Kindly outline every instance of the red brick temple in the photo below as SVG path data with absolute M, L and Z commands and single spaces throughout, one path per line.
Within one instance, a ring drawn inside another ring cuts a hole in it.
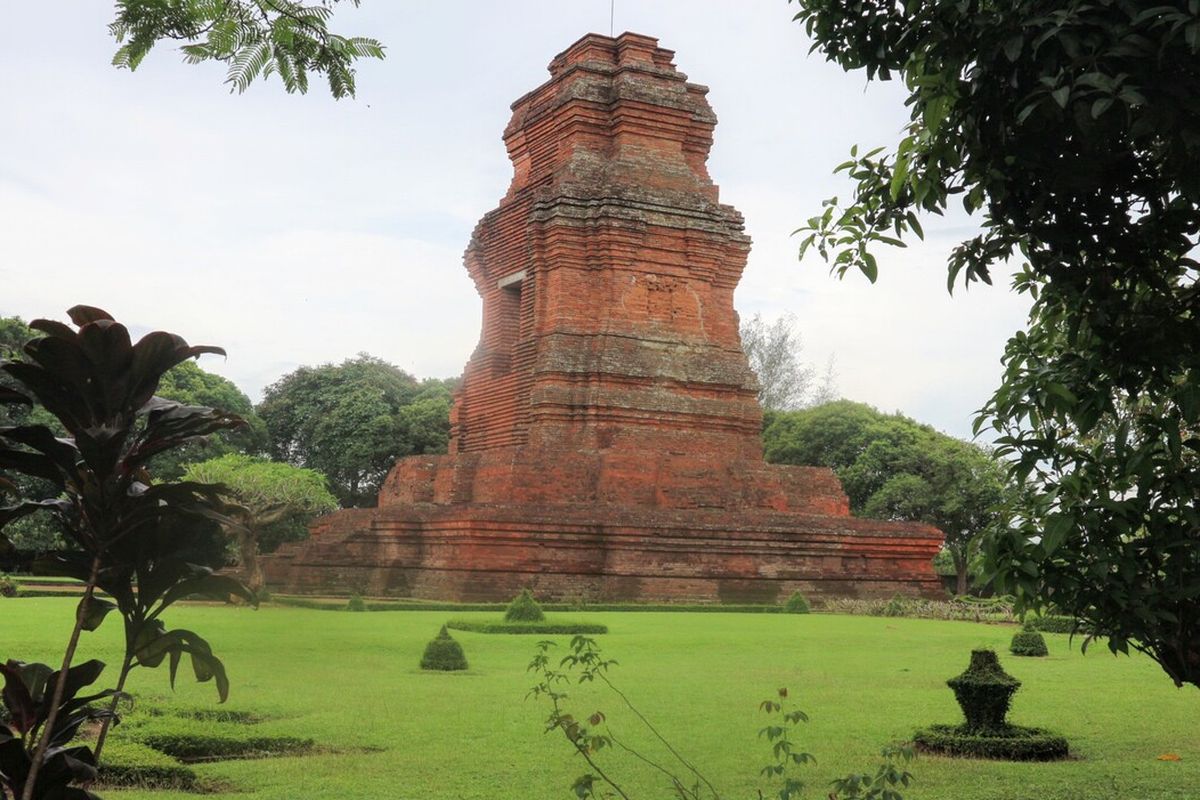
M 810 595 L 940 594 L 931 563 L 943 538 L 928 525 L 852 518 L 841 484 L 829 469 L 772 465 L 763 462 L 757 385 L 740 344 L 733 296 L 751 248 L 739 212 L 722 203 L 705 167 L 716 121 L 703 87 L 689 82 L 654 38 L 628 33 L 616 38 L 588 34 L 550 62 L 550 80 L 515 102 L 504 138 L 515 172 L 508 194 L 477 224 L 464 261 L 483 302 L 482 334 L 455 399 L 449 454 L 403 458 L 386 478 L 376 508 L 336 512 L 313 523 L 312 537 L 265 559 L 269 585 L 276 590 L 316 592 L 358 587 L 372 594 L 460 600 L 506 599 L 528 586 L 541 598 L 774 602 L 798 589 Z

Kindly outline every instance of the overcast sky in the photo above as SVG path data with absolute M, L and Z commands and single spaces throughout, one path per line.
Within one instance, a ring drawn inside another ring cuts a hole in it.
M 339 11 L 333 27 L 341 33 L 375 36 L 388 46 L 388 59 L 359 66 L 358 99 L 337 102 L 315 81 L 309 95 L 287 95 L 274 80 L 230 96 L 221 65 L 185 66 L 173 46 L 160 46 L 134 74 L 108 66 L 115 46 L 107 33 L 112 3 L 33 3 L 4 0 L 8 36 L 0 53 L 0 83 L 6 118 L 0 146 L 0 316 L 59 317 L 75 302 L 103 306 L 138 332 L 160 327 L 229 350 L 229 360 L 206 358 L 201 365 L 232 379 L 256 401 L 263 387 L 298 365 L 338 361 L 365 350 L 422 377 L 458 375 L 478 338 L 480 304 L 460 260 L 473 226 L 505 193 L 512 172 L 500 138 L 513 100 L 543 82 L 550 59 L 583 34 L 609 31 L 609 0 L 410 1 L 372 0 Z M 841 393 L 967 437 L 972 416 L 998 382 L 1002 344 L 1024 321 L 1028 304 L 1002 285 L 946 294 L 944 261 L 949 248 L 972 231 L 967 218 L 928 221 L 926 243 L 880 254 L 881 277 L 874 287 L 859 275 L 839 281 L 813 256 L 798 263 L 792 230 L 847 185 L 830 173 L 853 144 L 893 144 L 907 116 L 898 86 L 871 86 L 808 54 L 809 43 L 785 0 L 616 0 L 615 28 L 656 36 L 691 80 L 711 86 L 709 99 L 719 119 L 709 168 L 724 200 L 741 210 L 755 245 L 735 302 L 742 316 L 795 314 L 809 360 L 821 365 L 834 354 Z

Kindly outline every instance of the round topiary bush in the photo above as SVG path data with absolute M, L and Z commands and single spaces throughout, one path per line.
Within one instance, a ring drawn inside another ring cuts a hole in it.
M 451 671 L 466 670 L 468 666 L 464 653 L 460 644 L 448 634 L 447 626 L 443 625 L 438 636 L 427 644 L 420 665 L 423 670 Z
M 530 590 L 526 588 L 511 602 L 506 611 L 504 619 L 508 622 L 539 622 L 545 619 L 544 612 L 533 596 Z
M 351 595 L 347 604 L 346 610 L 357 612 L 365 612 L 367 609 L 363 598 L 358 594 Z
M 788 613 L 806 614 L 811 612 L 811 607 L 805 596 L 800 591 L 796 591 L 785 600 L 784 611 Z
M 1045 640 L 1041 633 L 1034 631 L 1020 631 L 1013 636 L 1010 646 L 1010 650 L 1014 655 L 1030 657 L 1048 657 L 1048 648 Z
M 6 575 L 0 574 L 0 597 L 10 598 L 17 596 L 18 588 L 16 582 Z

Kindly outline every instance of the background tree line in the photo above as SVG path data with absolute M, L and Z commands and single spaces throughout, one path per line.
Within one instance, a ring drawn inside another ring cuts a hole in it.
M 381 483 L 397 459 L 416 454 L 445 452 L 449 436 L 449 412 L 456 379 L 417 379 L 381 359 L 363 353 L 340 364 L 299 367 L 266 388 L 257 407 L 234 383 L 187 360 L 163 375 L 159 395 L 188 405 L 226 409 L 246 419 L 246 427 L 220 432 L 203 443 L 189 444 L 154 459 L 149 468 L 157 480 L 187 479 L 228 484 L 247 513 L 235 517 L 226 555 L 244 566 L 252 590 L 262 586 L 256 555 L 307 536 L 307 524 L 315 516 L 335 508 L 373 506 Z M 999 503 L 1006 498 L 1006 483 L 1000 466 L 986 449 L 945 435 L 900 414 L 886 414 L 864 404 L 838 400 L 832 365 L 821 375 L 802 359 L 802 343 L 791 316 L 767 323 L 757 314 L 741 326 L 743 344 L 759 383 L 764 410 L 764 453 L 769 462 L 832 467 L 844 484 L 854 514 L 877 519 L 923 521 L 939 527 L 947 535 L 946 560 L 953 566 L 958 594 L 970 590 L 970 569 L 979 535 L 1000 525 Z M 52 518 L 35 515 L 16 523 L 11 537 L 20 549 L 36 553 L 63 546 Z M 0 355 L 13 359 L 33 333 L 19 318 L 0 318 Z M 46 413 L 36 408 L 32 411 L 0 412 L 41 418 Z
M 237 413 L 247 425 L 217 433 L 200 442 L 187 444 L 154 457 L 147 470 L 158 482 L 184 479 L 225 483 L 247 513 L 234 516 L 226 553 L 209 554 L 212 561 L 231 558 L 247 568 L 252 589 L 262 588 L 255 556 L 307 536 L 307 523 L 315 516 L 338 507 L 373 505 L 381 482 L 396 459 L 415 454 L 445 452 L 449 437 L 449 408 L 456 379 L 418 379 L 380 359 L 364 354 L 340 363 L 298 368 L 267 388 L 258 407 L 232 381 L 204 370 L 190 359 L 163 374 L 158 395 L 191 406 L 215 408 Z M 5 530 L 16 549 L 30 557 L 67 547 L 58 522 L 49 514 L 34 514 L 12 523 Z M 0 360 L 21 360 L 23 344 L 39 335 L 17 317 L 0 318 Z M 61 425 L 43 407 L 0 407 L 0 424 L 45 424 L 62 435 Z M 50 490 L 36 478 L 13 476 L 24 496 L 42 496 Z M 13 380 L 0 372 L 0 386 L 16 387 Z

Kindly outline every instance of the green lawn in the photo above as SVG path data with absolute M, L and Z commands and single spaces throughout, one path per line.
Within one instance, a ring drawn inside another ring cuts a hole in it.
M 1008 670 L 1026 683 L 1014 700 L 1013 722 L 1054 728 L 1070 738 L 1077 760 L 1046 764 L 1014 764 L 921 757 L 911 766 L 917 780 L 907 800 L 1131 800 L 1200 797 L 1200 692 L 1175 689 L 1155 665 L 1142 658 L 1114 658 L 1099 646 L 1083 657 L 1064 635 L 1048 635 L 1050 659 L 1004 657 L 1013 628 L 956 622 L 819 615 L 594 613 L 568 616 L 609 626 L 611 633 L 598 637 L 606 655 L 621 661 L 612 677 L 679 748 L 700 764 L 728 800 L 753 799 L 768 749 L 756 734 L 765 719 L 756 706 L 782 685 L 811 717 L 801 741 L 818 761 L 806 770 L 812 798 L 821 798 L 835 775 L 872 768 L 881 745 L 902 739 L 923 723 L 958 721 L 958 709 L 944 680 L 962 670 L 973 646 L 997 647 Z M 541 732 L 546 709 L 524 698 L 532 678 L 524 672 L 538 636 L 457 633 L 472 667 L 467 673 L 429 674 L 416 669 L 423 647 L 450 615 L 446 612 L 339 613 L 275 607 L 252 610 L 199 605 L 173 608 L 168 621 L 206 635 L 227 664 L 234 688 L 227 707 L 267 718 L 254 726 L 148 716 L 147 707 L 217 708 L 214 687 L 190 682 L 184 669 L 176 692 L 169 691 L 165 669 L 136 673 L 131 688 L 144 699 L 143 707 L 117 735 L 128 739 L 155 728 L 314 739 L 319 750 L 313 755 L 196 765 L 202 779 L 229 787 L 209 800 L 275 799 L 528 800 L 570 797 L 570 781 L 585 770 L 564 741 Z M 74 601 L 50 598 L 0 601 L 0 656 L 55 661 L 68 631 Z M 615 698 L 587 686 L 571 697 L 578 714 L 604 710 L 615 732 L 629 740 L 649 742 Z M 656 800 L 670 796 L 659 778 L 618 755 L 601 755 L 637 799 Z M 98 633 L 84 635 L 82 655 L 116 663 L 118 627 L 111 619 Z M 179 793 L 105 790 L 106 798 L 182 798 Z M 1157 761 L 1163 753 L 1179 754 L 1179 762 Z M 454 614 L 484 620 L 494 614 Z

